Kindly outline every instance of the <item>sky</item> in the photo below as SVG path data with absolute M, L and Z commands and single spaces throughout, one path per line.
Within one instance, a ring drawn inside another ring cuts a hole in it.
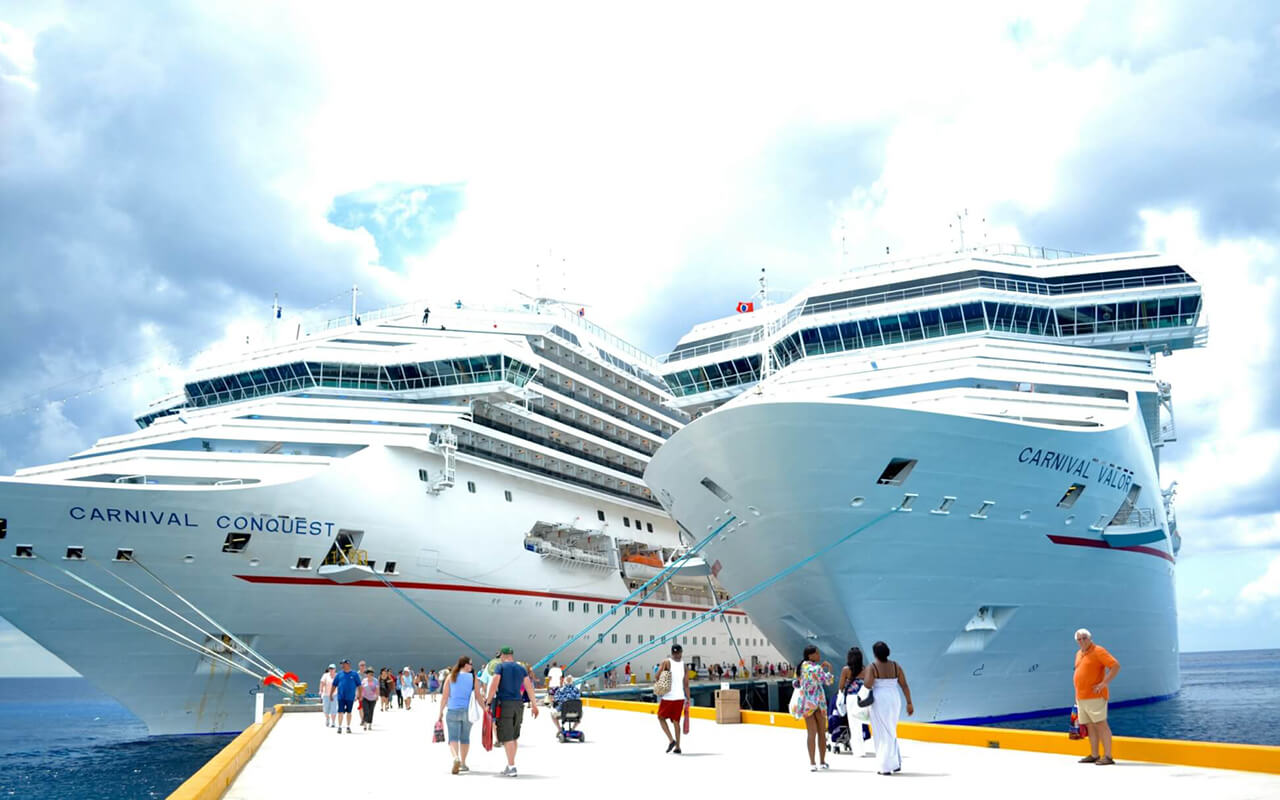
M 1280 9 L 1269 3 L 1206 2 L 789 4 L 412 3 L 0 3 L 0 269 L 9 297 L 0 320 L 0 473 L 61 459 L 103 436 L 128 431 L 147 404 L 180 387 L 184 369 L 265 341 L 276 295 L 288 327 L 344 314 L 354 284 L 364 310 L 410 300 L 504 302 L 508 288 L 585 304 L 590 318 L 651 352 L 666 352 L 694 323 L 725 315 L 752 294 L 761 267 L 783 294 L 862 263 L 954 249 L 956 215 L 967 210 L 969 243 L 1013 241 L 1092 252 L 1155 248 L 1173 253 L 1204 285 L 1210 345 L 1161 361 L 1160 376 L 1172 383 L 1179 439 L 1161 452 L 1163 482 L 1178 481 L 1179 526 L 1185 541 L 1176 576 L 1184 650 L 1280 647 L 1280 325 Z M 67 668 L 0 622 L 0 674 L 50 674 Z

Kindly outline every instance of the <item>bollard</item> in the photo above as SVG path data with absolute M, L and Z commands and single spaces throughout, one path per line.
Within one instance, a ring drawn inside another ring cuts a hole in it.
M 264 693 L 260 691 L 255 694 L 255 702 L 254 723 L 258 724 L 263 721 L 264 711 Z

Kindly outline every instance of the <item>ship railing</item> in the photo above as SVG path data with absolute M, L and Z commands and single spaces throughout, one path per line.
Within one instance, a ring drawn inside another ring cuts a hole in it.
M 323 565 L 351 565 L 368 566 L 368 560 L 367 551 L 359 549 L 349 549 L 345 551 L 336 550 L 329 553 L 321 564 Z
M 1108 526 L 1128 526 L 1153 527 L 1158 523 L 1154 508 L 1138 508 L 1134 507 L 1117 513 L 1112 519 Z

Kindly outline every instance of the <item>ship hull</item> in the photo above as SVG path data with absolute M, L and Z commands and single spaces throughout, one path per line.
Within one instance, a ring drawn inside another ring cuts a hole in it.
M 1154 458 L 1140 417 L 1112 429 L 1075 431 L 878 406 L 854 401 L 774 402 L 753 399 L 721 408 L 692 422 L 669 440 L 649 465 L 645 479 L 676 519 L 699 539 L 730 521 L 707 548 L 707 561 L 719 561 L 718 579 L 731 593 L 763 588 L 742 605 L 793 663 L 810 642 L 838 666 L 850 646 L 860 646 L 869 659 L 873 642 L 886 641 L 908 677 L 919 721 L 989 720 L 1069 707 L 1073 701 L 1074 630 L 1084 626 L 1121 661 L 1123 671 L 1111 687 L 1114 702 L 1168 697 L 1179 689 L 1173 550 L 1167 537 Z M 1162 532 L 1157 541 L 1128 549 L 1109 546 L 1101 534 L 1134 483 L 1143 486 L 1138 505 L 1152 507 L 1147 526 Z M 901 485 L 878 484 L 882 472 L 893 458 L 918 460 Z M 1057 505 L 1072 483 L 1086 487 L 1072 508 Z M 770 578 L 822 552 L 779 581 Z
M 71 577 L 70 573 L 201 644 L 217 646 L 218 633 L 138 566 L 143 565 L 190 602 L 282 669 L 298 673 L 314 687 L 325 665 L 346 658 L 392 669 L 450 666 L 466 649 L 453 632 L 487 655 L 509 645 L 530 664 L 564 643 L 629 591 L 617 569 L 588 569 L 541 557 L 525 549 L 524 536 L 538 522 L 609 528 L 596 514 L 652 521 L 656 534 L 631 531 L 626 537 L 672 547 L 678 543 L 673 523 L 662 514 L 467 458 L 458 458 L 457 485 L 433 496 L 419 479 L 419 469 L 438 469 L 439 457 L 406 447 L 370 447 L 306 478 L 279 483 L 195 491 L 147 486 L 101 486 L 0 479 L 0 515 L 9 520 L 2 560 L 124 616 L 141 618 Z M 137 715 L 153 734 L 239 731 L 252 719 L 253 692 L 260 681 L 122 620 L 23 572 L 0 567 L 0 614 Z M 563 663 L 579 655 L 596 636 L 622 620 L 572 671 L 579 673 L 635 648 L 641 637 L 661 636 L 683 618 L 705 608 L 661 592 L 635 614 L 614 616 L 556 658 Z M 339 584 L 316 573 L 339 529 L 362 531 L 361 546 L 381 574 L 387 561 L 395 561 L 394 591 L 379 578 Z M 692 651 L 704 661 L 737 661 L 726 632 L 741 638 L 761 635 L 736 611 L 731 626 L 716 619 L 697 628 L 710 644 Z M 223 553 L 224 537 L 244 520 L 252 538 L 242 553 Z M 216 635 L 213 641 L 139 593 L 142 591 Z M 776 661 L 777 653 L 762 643 L 742 650 L 744 657 Z M 404 599 L 402 592 L 450 628 L 446 631 Z M 650 669 L 652 655 L 638 659 L 632 670 L 642 676 Z M 137 564 L 113 560 L 120 548 L 132 549 Z M 67 547 L 82 547 L 86 560 L 66 560 Z M 18 545 L 30 545 L 36 558 L 14 558 Z M 308 568 L 297 568 L 298 558 L 311 558 Z

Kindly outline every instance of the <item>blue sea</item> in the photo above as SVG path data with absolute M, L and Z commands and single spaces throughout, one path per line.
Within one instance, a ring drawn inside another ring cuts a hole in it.
M 0 678 L 0 796 L 33 800 L 128 800 L 165 797 L 232 739 L 232 735 L 147 737 L 144 725 L 122 707 L 80 678 Z M 1113 709 L 1108 716 L 1117 735 L 1280 745 L 1280 649 L 1188 654 L 1181 655 L 1182 689 L 1174 698 L 1141 706 Z M 1000 726 L 1065 732 L 1068 721 L 1061 715 L 1004 723 Z

